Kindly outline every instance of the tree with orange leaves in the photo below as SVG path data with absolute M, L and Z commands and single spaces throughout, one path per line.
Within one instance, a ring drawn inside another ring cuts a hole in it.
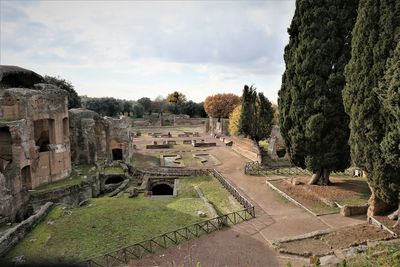
M 231 93 L 225 93 L 223 94 L 218 94 L 210 96 L 207 97 L 204 103 L 204 108 L 207 113 L 210 117 L 218 118 L 218 122 L 222 118 L 228 118 L 230 113 L 233 111 L 236 106 L 240 104 L 240 97 Z

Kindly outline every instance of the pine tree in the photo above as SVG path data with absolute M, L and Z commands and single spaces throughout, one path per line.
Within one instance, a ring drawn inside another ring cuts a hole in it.
M 322 1 L 306 0 L 297 0 L 295 13 L 290 27 L 288 31 L 290 36 L 289 43 L 286 47 L 284 56 L 286 65 L 286 69 L 282 79 L 282 86 L 279 92 L 280 129 L 292 161 L 295 165 L 312 171 L 313 175 L 310 184 L 329 185 L 330 171 L 342 171 L 350 165 L 350 149 L 347 143 L 349 134 L 348 123 L 349 119 L 344 110 L 342 99 L 342 91 L 345 84 L 344 68 L 350 58 L 352 30 L 354 25 L 358 0 L 326 0 Z
M 360 0 L 357 20 L 353 31 L 352 50 L 352 57 L 346 69 L 346 77 L 347 85 L 343 93 L 343 97 L 346 111 L 350 116 L 350 127 L 351 131 L 349 142 L 351 146 L 351 153 L 353 161 L 367 173 L 368 181 L 373 193 L 370 199 L 369 215 L 375 215 L 397 203 L 400 180 L 399 176 L 400 170 L 398 159 L 393 160 L 393 156 L 399 155 L 399 138 L 397 130 L 393 128 L 393 118 L 388 111 L 385 95 L 391 91 L 397 91 L 397 98 L 399 87 L 390 89 L 391 83 L 385 85 L 385 68 L 389 65 L 386 74 L 391 77 L 390 64 L 399 64 L 395 62 L 390 63 L 389 58 L 393 56 L 394 50 L 400 39 L 400 1 L 390 0 Z M 381 81 L 381 87 L 378 86 Z

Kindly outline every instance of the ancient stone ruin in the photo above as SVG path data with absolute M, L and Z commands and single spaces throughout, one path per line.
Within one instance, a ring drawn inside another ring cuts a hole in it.
M 132 140 L 133 136 L 130 130 L 131 123 L 129 119 L 125 118 L 118 119 L 102 117 L 97 113 L 93 111 L 85 109 L 72 109 L 69 111 L 70 117 L 71 145 L 71 150 L 72 162 L 75 164 L 92 164 L 99 160 L 121 160 L 129 162 L 132 156 L 133 150 Z
M 28 190 L 34 189 L 42 184 L 59 180 L 69 176 L 71 171 L 70 150 L 68 105 L 67 92 L 51 85 L 43 84 L 43 78 L 34 72 L 14 66 L 0 66 L 0 216 L 7 217 L 11 220 L 20 220 L 26 217 L 29 210 L 27 203 L 29 199 Z

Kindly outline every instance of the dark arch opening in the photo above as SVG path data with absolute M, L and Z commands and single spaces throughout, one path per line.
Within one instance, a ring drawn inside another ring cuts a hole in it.
M 32 188 L 31 177 L 31 173 L 30 166 L 28 165 L 24 167 L 21 170 L 22 187 L 28 190 L 31 190 Z
M 124 180 L 122 176 L 112 176 L 108 178 L 107 179 L 105 182 L 105 184 L 115 184 L 123 182 L 123 180 Z
M 112 149 L 112 152 L 113 160 L 123 160 L 122 151 L 122 149 Z
M 1 127 L 0 130 L 0 170 L 4 169 L 2 165 L 6 165 L 5 163 L 3 164 L 3 160 L 9 163 L 13 162 L 12 161 L 12 139 L 11 134 L 8 127 Z
M 173 187 L 167 184 L 156 184 L 158 185 L 154 185 L 151 190 L 152 191 L 152 195 L 173 195 Z

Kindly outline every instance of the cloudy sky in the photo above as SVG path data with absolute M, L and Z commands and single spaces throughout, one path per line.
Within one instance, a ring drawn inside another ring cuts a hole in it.
M 108 96 L 134 100 L 144 96 L 154 98 L 159 95 L 165 96 L 175 90 L 183 92 L 190 100 L 203 101 L 206 96 L 223 92 L 231 92 L 240 95 L 244 84 L 253 84 L 272 101 L 276 102 L 284 67 L 283 56 L 284 47 L 288 41 L 287 30 L 294 12 L 295 0 L 257 1 L 120 1 L 14 1 L 0 0 L 0 64 L 16 65 L 33 70 L 42 75 L 60 76 L 71 81 L 80 95 L 97 96 Z

